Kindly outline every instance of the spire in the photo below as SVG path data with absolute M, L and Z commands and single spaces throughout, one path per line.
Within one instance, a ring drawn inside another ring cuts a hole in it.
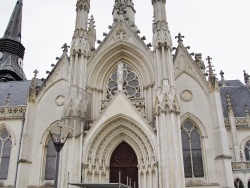
M 15 7 L 13 11 L 7 27 L 5 32 L 3 38 L 8 39 L 14 40 L 18 42 L 21 42 L 21 34 L 22 16 L 22 10 L 23 2 L 22 0 L 18 0 Z
M 0 38 L 0 81 L 11 81 L 26 80 L 25 73 L 24 75 L 23 68 L 23 61 L 25 48 L 24 47 L 21 43 L 21 36 L 22 14 L 22 10 L 23 2 L 22 0 L 18 0 L 12 14 L 5 32 L 2 38 Z
M 135 24 L 135 16 L 136 10 L 135 12 L 133 0 L 115 0 L 115 3 L 112 14 L 113 15 L 113 19 L 114 21 L 123 20 L 123 21 L 126 20 L 130 25 L 131 26 Z

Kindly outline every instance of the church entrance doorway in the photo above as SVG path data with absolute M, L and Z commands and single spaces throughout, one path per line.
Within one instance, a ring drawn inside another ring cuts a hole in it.
M 125 142 L 121 142 L 123 143 L 119 144 L 112 154 L 110 162 L 110 183 L 118 183 L 119 181 L 119 172 L 121 172 L 121 183 L 127 185 L 127 177 L 129 178 L 128 181 L 130 184 L 130 177 L 131 179 L 131 186 L 134 187 L 134 182 L 136 186 L 136 188 L 138 188 L 138 170 L 137 166 L 138 164 L 137 157 L 132 147 Z

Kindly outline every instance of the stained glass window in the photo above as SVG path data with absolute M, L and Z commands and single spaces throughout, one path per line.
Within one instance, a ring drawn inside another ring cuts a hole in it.
M 238 177 L 234 182 L 234 187 L 237 188 L 244 188 L 244 186 L 242 182 Z
M 54 178 L 55 172 L 56 156 L 56 152 L 52 139 L 50 139 L 47 146 L 46 157 L 45 174 L 45 180 L 53 180 Z
M 2 129 L 0 132 L 0 179 L 7 179 L 8 175 L 9 165 L 11 151 L 12 143 L 10 134 L 8 133 L 6 129 Z
M 245 157 L 246 161 L 250 161 L 250 139 L 245 145 L 244 151 L 245 155 Z
M 119 77 L 123 77 L 121 79 L 123 83 L 122 86 L 123 91 L 125 95 L 126 95 L 130 98 L 140 98 L 141 96 L 140 87 L 140 83 L 137 75 L 136 74 L 126 63 L 122 62 L 120 64 L 120 69 L 122 69 L 120 73 L 119 74 L 117 70 L 111 74 L 107 83 L 107 92 L 106 99 L 111 99 L 113 95 L 114 95 L 117 93 L 118 89 L 118 84 L 117 82 Z
M 202 154 L 200 135 L 199 131 L 196 126 L 193 125 L 190 121 L 186 121 L 184 125 L 182 127 L 181 133 L 182 137 L 182 141 L 183 157 L 184 167 L 185 177 L 204 177 L 203 165 Z

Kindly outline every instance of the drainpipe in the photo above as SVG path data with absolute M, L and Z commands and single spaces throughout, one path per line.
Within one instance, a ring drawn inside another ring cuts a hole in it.
M 20 157 L 21 145 L 23 135 L 23 131 L 25 119 L 25 112 L 23 112 L 22 117 L 22 124 L 20 137 L 19 144 L 18 154 L 17 163 L 16 171 L 15 176 L 14 188 L 18 187 L 16 186 L 17 180 L 18 170 Z

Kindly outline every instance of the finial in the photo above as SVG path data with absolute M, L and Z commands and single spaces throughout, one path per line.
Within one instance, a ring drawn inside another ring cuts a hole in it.
M 68 52 L 68 48 L 69 48 L 71 47 L 66 44 L 68 43 L 66 43 L 61 47 L 63 50 L 63 52 L 67 53 Z
M 221 69 L 220 73 L 221 77 L 221 86 L 226 86 L 226 82 L 224 78 L 224 73 Z
M 10 98 L 10 93 L 8 93 L 6 99 L 6 106 L 9 106 Z
M 248 83 L 249 81 L 250 75 L 247 73 L 246 72 L 244 69 L 243 73 L 244 71 L 244 79 L 245 83 Z
M 215 77 L 213 67 L 215 66 L 213 66 L 211 61 L 212 59 L 209 55 L 206 60 L 208 61 L 208 67 L 209 71 L 208 69 L 209 77 L 210 80 L 214 78 Z
M 35 70 L 33 73 L 34 73 L 34 78 L 36 78 L 38 73 L 40 72 L 36 69 Z
M 179 42 L 179 43 L 184 41 L 181 39 L 186 38 L 180 34 L 182 33 L 178 33 L 178 34 L 179 35 L 174 37 L 178 39 L 177 42 Z
M 229 112 L 233 112 L 233 107 L 230 96 L 229 92 L 226 93 L 227 107 Z
M 35 100 L 37 95 L 37 87 L 38 89 L 37 80 L 37 75 L 39 72 L 36 68 L 33 73 L 34 73 L 34 77 L 32 79 L 31 84 L 29 88 L 29 102 L 33 102 L 33 104 Z
M 91 15 L 91 18 L 89 20 L 89 29 L 94 29 L 95 27 L 95 23 L 93 15 Z

